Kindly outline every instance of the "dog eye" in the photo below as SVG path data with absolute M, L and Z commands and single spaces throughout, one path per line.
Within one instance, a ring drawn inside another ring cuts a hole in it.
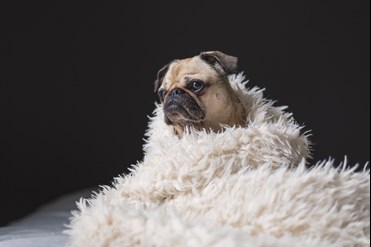
M 163 102 L 166 95 L 166 91 L 164 90 L 160 90 L 158 94 L 161 102 Z
M 190 82 L 188 87 L 190 87 L 188 88 L 194 92 L 198 92 L 201 91 L 204 87 L 204 83 L 202 81 L 196 80 L 194 80 Z

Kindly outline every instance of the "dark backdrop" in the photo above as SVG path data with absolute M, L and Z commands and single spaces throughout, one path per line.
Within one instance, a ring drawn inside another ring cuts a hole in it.
M 25 3 L 2 1 L 0 8 L 1 56 L 0 73 L 1 131 L 0 210 L 0 225 L 29 213 L 39 205 L 62 194 L 86 187 L 110 183 L 113 177 L 126 171 L 126 167 L 142 159 L 143 134 L 147 124 L 147 117 L 154 108 L 153 82 L 158 69 L 172 59 L 192 56 L 206 50 L 218 50 L 240 57 L 240 68 L 246 72 L 252 86 L 266 87 L 266 97 L 277 100 L 279 105 L 289 105 L 297 120 L 313 131 L 315 146 L 315 161 L 333 156 L 339 163 L 347 154 L 351 163 L 364 163 L 370 159 L 370 47 L 370 0 L 341 1 L 294 1 L 261 0 L 245 1 L 198 1 L 124 1 L 114 4 L 103 1 L 98 4 L 89 3 L 83 4 L 49 1 L 39 5 L 32 0 Z

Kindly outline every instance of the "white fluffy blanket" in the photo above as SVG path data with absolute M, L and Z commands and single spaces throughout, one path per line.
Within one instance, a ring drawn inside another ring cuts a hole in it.
M 230 83 L 243 102 L 249 114 L 246 128 L 225 127 L 225 131 L 221 133 L 210 133 L 190 131 L 180 140 L 163 121 L 162 105 L 158 105 L 154 115 L 150 122 L 144 160 L 133 167 L 130 175 L 116 178 L 113 187 L 105 187 L 90 200 L 81 200 L 79 204 L 79 212 L 75 212 L 68 231 L 70 238 L 70 247 L 117 247 L 130 246 L 163 247 L 190 246 L 194 247 L 273 246 L 370 246 L 370 185 L 369 172 L 356 173 L 352 170 L 333 168 L 332 161 L 324 162 L 311 169 L 306 168 L 306 160 L 309 156 L 309 143 L 306 135 L 301 133 L 301 128 L 283 108 L 274 107 L 273 102 L 263 99 L 262 90 L 255 88 L 246 90 L 244 78 L 242 74 L 230 76 Z

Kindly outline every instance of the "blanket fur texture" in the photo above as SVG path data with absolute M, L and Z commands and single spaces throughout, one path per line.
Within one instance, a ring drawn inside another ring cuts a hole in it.
M 307 168 L 306 163 L 310 155 L 308 136 L 283 107 L 275 107 L 272 102 L 263 98 L 262 90 L 256 88 L 247 89 L 243 74 L 229 76 L 230 83 L 242 101 L 248 113 L 246 128 L 225 126 L 225 130 L 220 133 L 209 133 L 190 130 L 180 139 L 174 134 L 172 127 L 165 124 L 161 105 L 157 105 L 154 116 L 150 121 L 146 144 L 144 148 L 145 156 L 142 162 L 132 167 L 130 175 L 117 177 L 112 187 L 105 187 L 91 199 L 83 199 L 78 203 L 79 211 L 75 212 L 67 232 L 70 236 L 69 247 L 121 247 L 125 246 L 166 247 L 186 246 L 191 247 L 233 247 L 336 246 L 370 246 L 370 186 L 369 171 L 357 173 L 352 169 L 334 168 L 333 161 L 319 163 L 313 168 Z

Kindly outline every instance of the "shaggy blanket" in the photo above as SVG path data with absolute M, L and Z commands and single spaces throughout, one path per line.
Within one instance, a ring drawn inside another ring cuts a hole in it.
M 112 187 L 105 187 L 90 200 L 82 199 L 79 203 L 79 211 L 75 212 L 67 232 L 70 236 L 70 247 L 109 247 L 138 246 L 159 247 L 192 246 L 196 247 L 261 246 L 370 246 L 370 186 L 369 171 L 358 173 L 351 169 L 333 167 L 333 161 L 320 163 L 310 170 L 306 166 L 306 160 L 310 155 L 307 134 L 301 132 L 302 128 L 283 107 L 275 107 L 272 102 L 263 98 L 262 90 L 256 88 L 247 89 L 243 74 L 230 76 L 230 83 L 242 101 L 248 114 L 245 128 L 225 126 L 225 130 L 220 133 L 209 133 L 190 130 L 180 139 L 174 134 L 173 129 L 164 123 L 162 105 L 158 105 L 149 125 L 147 142 L 144 148 L 145 156 L 142 162 L 132 167 L 131 174 L 116 178 Z

